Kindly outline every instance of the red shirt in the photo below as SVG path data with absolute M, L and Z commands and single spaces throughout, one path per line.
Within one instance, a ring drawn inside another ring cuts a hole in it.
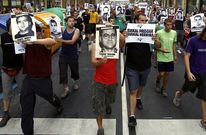
M 45 49 L 47 48 L 43 45 L 27 45 L 26 48 L 25 58 L 25 62 L 23 68 L 23 73 L 28 75 L 32 77 L 46 77 L 50 76 L 52 71 L 51 70 L 51 50 Z
M 108 85 L 117 84 L 117 73 L 116 69 L 117 61 L 119 60 L 115 59 L 108 59 L 106 64 L 100 65 L 102 66 L 97 66 L 96 69 L 94 77 L 94 80 L 97 82 Z

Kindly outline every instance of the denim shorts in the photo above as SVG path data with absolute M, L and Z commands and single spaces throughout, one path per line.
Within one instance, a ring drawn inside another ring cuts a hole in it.
M 149 68 L 143 71 L 139 71 L 131 69 L 132 68 L 127 67 L 126 72 L 126 74 L 128 82 L 129 90 L 132 91 L 137 90 L 137 88 L 141 86 L 144 87 L 146 84 L 147 79 L 151 69 Z
M 174 71 L 174 62 L 173 61 L 171 62 L 158 62 L 158 71 L 161 72 L 170 72 Z

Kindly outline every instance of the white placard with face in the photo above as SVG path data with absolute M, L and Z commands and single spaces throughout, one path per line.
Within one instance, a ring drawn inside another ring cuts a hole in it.
M 201 14 L 197 14 L 191 17 L 190 16 L 191 24 L 191 31 L 193 32 L 197 32 L 202 31 L 202 30 L 205 26 L 204 19 L 203 21 L 204 15 L 202 12 Z
M 20 42 L 31 41 L 36 41 L 37 37 L 36 36 L 36 30 L 34 18 L 32 14 L 24 13 L 25 14 L 14 15 L 16 14 L 11 14 L 11 21 L 12 33 L 12 37 L 14 41 L 20 43 Z
M 97 24 L 96 33 L 96 42 L 95 49 L 96 47 L 95 56 L 97 58 L 103 58 L 105 57 L 109 59 L 118 59 L 119 57 L 119 26 L 98 26 Z
M 102 5 L 101 8 L 101 13 L 102 19 L 104 24 L 108 22 L 108 18 L 110 17 L 110 5 Z
M 60 20 L 56 17 L 52 18 L 50 18 L 49 25 L 52 39 L 53 38 L 61 38 L 62 36 L 61 27 Z

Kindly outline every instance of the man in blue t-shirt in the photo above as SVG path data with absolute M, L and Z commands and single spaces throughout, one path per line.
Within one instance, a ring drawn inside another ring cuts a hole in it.
M 198 91 L 196 96 L 201 100 L 202 111 L 202 115 L 201 126 L 206 129 L 206 58 L 206 27 L 204 27 L 204 28 L 200 34 L 191 38 L 189 41 L 187 46 L 185 50 L 184 63 L 185 61 L 186 72 L 184 86 L 183 84 L 182 90 L 176 91 L 175 96 L 173 102 L 176 106 L 180 106 L 180 103 L 182 95 L 188 91 L 192 92 L 193 94 L 196 90 L 197 87 L 198 89 Z

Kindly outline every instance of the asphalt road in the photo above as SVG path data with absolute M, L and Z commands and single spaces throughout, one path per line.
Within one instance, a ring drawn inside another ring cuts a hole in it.
M 197 100 L 193 94 L 189 93 L 185 94 L 182 100 L 182 104 L 180 108 L 175 107 L 172 103 L 173 98 L 175 90 L 180 89 L 183 83 L 184 79 L 184 68 L 181 54 L 179 57 L 179 63 L 175 67 L 175 72 L 171 73 L 169 80 L 168 91 L 168 97 L 166 98 L 155 92 L 155 82 L 157 73 L 156 69 L 152 67 L 152 69 L 148 79 L 147 85 L 143 92 L 142 98 L 144 109 L 136 112 L 137 119 L 151 120 L 152 119 L 160 120 L 169 119 L 201 119 L 200 105 L 199 100 Z M 90 62 L 90 54 L 87 47 L 85 41 L 82 46 L 82 50 L 80 54 L 79 64 L 80 70 L 80 89 L 77 91 L 71 93 L 67 98 L 62 101 L 64 106 L 64 112 L 60 115 L 56 115 L 55 109 L 47 102 L 41 98 L 37 97 L 37 100 L 35 108 L 35 118 L 61 118 L 65 119 L 69 118 L 78 119 L 95 119 L 95 116 L 92 111 L 91 98 L 91 86 L 94 69 Z M 111 116 L 104 116 L 105 118 L 110 119 L 116 119 L 116 135 L 122 135 L 122 100 L 122 90 L 120 84 L 120 75 L 122 74 L 120 71 L 120 63 L 118 69 L 119 86 L 117 91 L 116 102 L 112 107 L 113 108 Z M 63 88 L 59 83 L 58 53 L 54 54 L 52 64 L 53 72 L 52 76 L 54 92 L 59 96 L 63 92 Z M 19 91 L 15 90 L 10 111 L 12 118 L 20 118 L 21 112 L 19 101 Z M 130 135 L 138 134 L 134 131 L 130 132 Z M 128 101 L 128 89 L 127 92 L 127 106 L 129 106 Z M 70 87 L 72 87 L 72 82 L 73 81 L 69 80 Z M 69 69 L 67 73 L 70 73 Z M 96 124 L 94 121 L 94 125 Z

